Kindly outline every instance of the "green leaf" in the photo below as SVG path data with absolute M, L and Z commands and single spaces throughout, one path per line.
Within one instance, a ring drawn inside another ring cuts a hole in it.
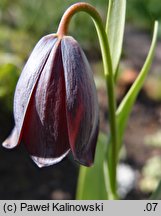
M 123 37 L 124 33 L 125 20 L 126 8 L 126 0 L 109 0 L 109 4 L 107 18 L 106 26 L 106 30 L 108 37 L 110 48 L 112 61 L 114 74 L 116 75 L 121 54 L 122 50 Z
M 160 200 L 161 198 L 161 181 L 160 181 L 157 188 L 154 192 L 150 198 L 152 200 Z
M 78 183 L 77 188 L 77 194 L 76 198 L 79 200 L 97 200 L 101 199 L 102 200 L 107 199 L 106 189 L 104 177 L 104 156 L 106 148 L 107 140 L 106 136 L 104 134 L 100 133 L 98 140 L 96 152 L 95 162 L 93 167 L 89 168 L 81 166 L 80 168 L 79 175 Z
M 116 113 L 117 117 L 118 136 L 118 139 L 121 145 L 124 132 L 128 118 L 132 109 L 134 103 L 138 94 L 142 87 L 146 78 L 151 65 L 154 54 L 154 52 L 156 44 L 158 29 L 158 22 L 156 21 L 154 26 L 154 30 L 153 35 L 151 46 L 147 57 L 142 69 L 137 78 L 131 87 L 128 92 L 125 96 L 118 108 Z

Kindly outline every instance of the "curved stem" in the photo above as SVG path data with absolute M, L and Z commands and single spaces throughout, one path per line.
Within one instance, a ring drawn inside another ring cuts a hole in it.
M 99 14 L 94 7 L 86 3 L 80 2 L 82 3 L 77 3 L 68 8 L 66 12 L 64 14 L 59 25 L 58 32 L 57 30 L 58 37 L 62 37 L 67 34 L 69 23 L 71 19 L 74 14 L 80 11 L 84 11 L 85 12 L 91 16 L 94 22 L 97 32 L 100 44 L 103 61 L 104 71 L 106 82 L 108 98 L 109 113 L 110 131 L 111 129 L 112 156 L 111 167 L 109 167 L 110 171 L 110 180 L 111 190 L 113 194 L 116 194 L 116 176 L 117 154 L 117 141 L 116 120 L 116 115 L 115 117 L 116 105 L 114 87 L 113 69 L 108 40 L 102 20 Z M 107 156 L 108 158 L 108 153 Z

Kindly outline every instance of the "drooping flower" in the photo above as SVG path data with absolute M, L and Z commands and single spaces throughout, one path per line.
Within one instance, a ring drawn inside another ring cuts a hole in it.
M 56 35 L 52 34 L 44 37 L 38 42 L 31 54 L 21 74 L 15 90 L 14 101 L 14 112 L 15 126 L 10 136 L 3 142 L 3 146 L 7 148 L 13 148 L 23 141 L 28 152 L 37 165 L 40 167 L 46 166 L 57 163 L 63 159 L 71 149 L 75 160 L 84 165 L 89 166 L 93 163 L 98 133 L 98 106 L 96 90 L 91 69 L 83 52 L 79 45 L 72 37 L 66 36 L 60 38 Z

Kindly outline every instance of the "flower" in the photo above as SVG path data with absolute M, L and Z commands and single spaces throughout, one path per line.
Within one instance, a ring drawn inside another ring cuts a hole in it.
M 87 60 L 82 50 L 77 42 L 72 37 L 66 36 L 59 38 L 57 35 L 51 34 L 42 38 L 37 44 L 31 54 L 21 74 L 15 90 L 14 101 L 14 112 L 15 126 L 10 136 L 3 142 L 3 146 L 7 148 L 13 148 L 23 141 L 28 152 L 34 161 L 39 167 L 48 166 L 57 163 L 63 159 L 71 149 L 75 160 L 84 165 L 89 166 L 93 164 L 98 132 L 98 106 L 96 90 L 91 70 Z

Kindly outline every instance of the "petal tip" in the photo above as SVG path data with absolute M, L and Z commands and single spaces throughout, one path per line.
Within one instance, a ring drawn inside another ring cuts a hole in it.
M 18 141 L 17 132 L 16 128 L 14 128 L 9 136 L 2 144 L 2 146 L 8 149 L 11 149 L 17 146 L 18 145 Z
M 93 166 L 94 162 L 93 160 L 89 160 L 88 158 L 88 160 L 83 158 L 80 158 L 76 157 L 78 158 L 74 157 L 74 160 L 79 163 L 79 164 L 84 166 L 89 167 Z
M 7 138 L 2 144 L 3 147 L 8 149 L 12 149 L 13 148 L 9 141 L 9 138 Z
M 62 155 L 60 157 L 54 158 L 46 158 L 34 156 L 31 156 L 32 159 L 39 168 L 41 168 L 53 165 L 58 163 L 63 160 L 65 156 L 69 153 L 70 150 L 67 151 Z

